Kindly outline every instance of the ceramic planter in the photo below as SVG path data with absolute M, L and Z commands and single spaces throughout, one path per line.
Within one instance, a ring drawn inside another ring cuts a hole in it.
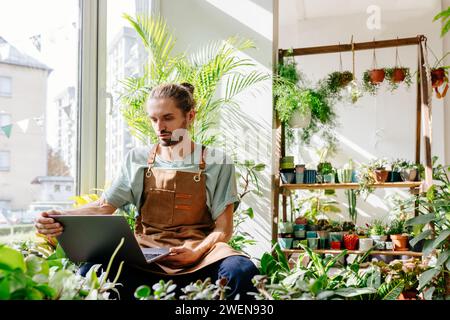
M 293 169 L 281 169 L 280 172 L 281 179 L 284 185 L 285 184 L 294 184 L 296 179 L 296 175 Z
M 401 68 L 394 68 L 393 72 L 392 73 L 392 80 L 393 82 L 398 83 L 404 81 L 404 80 L 406 76 L 405 69 Z
M 352 182 L 353 170 L 351 169 L 338 169 L 337 172 L 338 179 L 340 183 L 350 183 Z
M 389 172 L 388 176 L 387 181 L 392 182 L 399 182 L 403 181 L 401 177 L 400 172 L 396 171 L 389 171 Z
M 384 69 L 374 69 L 369 71 L 370 80 L 372 84 L 378 84 L 384 81 L 385 75 L 385 73 Z
M 319 238 L 309 238 L 307 239 L 308 243 L 308 247 L 312 250 L 317 250 L 318 248 L 319 242 Z
M 335 175 L 332 173 L 328 174 L 323 175 L 323 183 L 335 183 Z
M 334 250 L 340 250 L 341 248 L 341 242 L 339 241 L 331 241 L 330 244 L 330 248 Z
M 373 239 L 374 244 L 376 248 L 376 249 L 380 250 L 384 250 L 385 248 L 385 243 L 387 239 L 387 236 L 385 235 L 373 235 L 369 236 Z
M 381 170 L 374 170 L 373 172 L 374 178 L 377 183 L 383 183 L 387 180 L 388 172 L 388 171 L 383 169 Z
M 341 242 L 342 240 L 342 233 L 340 232 L 329 232 L 329 236 L 330 244 L 333 242 Z
M 353 234 L 345 234 L 343 237 L 344 247 L 348 250 L 356 250 L 359 239 L 357 235 Z
M 389 237 L 391 237 L 393 244 L 394 247 L 394 251 L 408 251 L 409 249 L 408 240 L 409 242 L 409 236 L 405 235 L 392 235 Z
M 415 181 L 415 180 L 417 176 L 417 170 L 415 169 L 403 169 L 400 173 L 402 180 L 406 182 L 407 181 Z
M 359 250 L 362 251 L 366 251 L 370 250 L 373 246 L 373 239 L 369 238 L 359 238 Z
M 295 238 L 297 238 L 301 239 L 305 238 L 305 225 L 303 224 L 295 224 L 294 227 L 294 232 Z
M 325 231 L 324 230 L 320 231 L 317 231 L 317 236 L 321 239 L 327 239 L 329 236 L 329 231 Z
M 302 184 L 304 183 L 304 179 L 305 165 L 296 165 L 295 168 L 296 175 L 295 182 L 298 184 Z
M 279 233 L 283 235 L 289 234 L 293 234 L 294 230 L 293 223 L 291 222 L 280 222 L 279 225 Z
M 311 169 L 306 169 L 304 173 L 304 182 L 307 184 L 315 184 L 317 180 L 316 179 L 317 174 L 317 170 Z
M 317 238 L 317 232 L 315 231 L 307 231 L 306 233 L 306 237 L 307 239 L 312 238 Z
M 291 118 L 288 123 L 291 128 L 303 128 L 307 127 L 310 123 L 312 114 L 311 115 L 311 110 L 308 108 L 304 113 L 299 110 L 297 110 L 292 114 Z
M 281 249 L 290 249 L 292 248 L 293 238 L 279 237 L 278 240 L 279 246 L 280 244 Z
M 392 241 L 387 241 L 386 240 L 385 245 L 386 250 L 393 250 L 394 248 Z

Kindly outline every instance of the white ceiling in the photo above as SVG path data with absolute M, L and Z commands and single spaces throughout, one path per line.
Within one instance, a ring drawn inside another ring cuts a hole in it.
M 379 6 L 382 11 L 399 11 L 423 9 L 427 9 L 435 7 L 435 0 L 279 0 L 279 4 L 280 24 L 285 25 L 293 23 L 297 20 L 313 19 L 314 18 L 340 16 L 356 14 L 367 14 L 366 10 L 369 6 L 374 5 Z

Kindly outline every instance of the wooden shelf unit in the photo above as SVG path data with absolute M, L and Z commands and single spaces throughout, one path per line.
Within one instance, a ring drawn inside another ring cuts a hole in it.
M 399 255 L 397 256 L 404 255 L 414 257 L 420 257 L 423 255 L 421 252 L 403 251 L 379 250 L 375 250 L 371 251 L 370 255 L 379 255 L 394 256 Z M 329 254 L 339 254 L 345 250 L 320 249 L 316 249 L 318 250 L 311 250 L 316 253 Z M 287 255 L 289 255 L 295 253 L 303 253 L 306 251 L 299 249 L 283 249 L 285 250 L 281 250 Z M 353 250 L 347 250 L 347 254 L 353 254 L 362 255 L 366 253 L 365 251 Z
M 426 75 L 430 73 L 424 52 L 427 50 L 427 39 L 423 34 L 416 37 L 367 42 L 303 48 L 297 48 L 293 49 L 293 56 L 299 56 L 315 54 L 322 54 L 335 53 L 354 50 L 367 50 L 377 48 L 388 48 L 400 46 L 417 46 L 418 50 L 418 65 L 417 97 L 415 113 L 416 126 L 415 135 L 415 162 L 420 164 L 421 152 L 421 145 L 423 139 L 424 149 L 425 181 L 413 182 L 403 182 L 376 184 L 373 185 L 374 188 L 409 188 L 411 193 L 417 193 L 417 191 L 424 191 L 432 185 L 431 124 L 431 114 L 429 100 L 429 96 L 431 85 L 431 81 Z M 273 194 L 272 209 L 272 241 L 277 243 L 278 237 L 278 220 L 280 215 L 279 204 L 281 196 L 282 200 L 283 215 L 283 222 L 287 219 L 286 206 L 287 208 L 286 190 L 342 189 L 359 189 L 358 183 L 326 184 L 281 184 L 279 169 L 279 161 L 275 161 L 275 165 L 274 169 L 276 173 L 272 179 Z M 285 156 L 285 126 L 276 117 L 277 141 L 275 156 L 279 159 Z M 421 252 L 416 252 L 406 251 L 402 252 L 388 251 L 372 251 L 372 254 L 421 256 Z M 282 63 L 284 56 L 288 55 L 288 50 L 278 49 L 278 60 Z M 327 253 L 338 253 L 341 251 L 331 250 L 315 250 L 316 252 Z M 302 252 L 302 250 L 292 249 L 283 251 L 287 254 L 298 252 Z M 361 254 L 363 251 L 347 251 L 350 253 Z
M 359 189 L 359 183 L 323 183 L 321 184 L 281 184 L 280 187 L 281 189 L 290 190 L 304 190 L 327 189 Z M 392 182 L 372 184 L 371 187 L 378 188 L 416 188 L 420 187 L 422 183 L 420 180 L 416 182 Z

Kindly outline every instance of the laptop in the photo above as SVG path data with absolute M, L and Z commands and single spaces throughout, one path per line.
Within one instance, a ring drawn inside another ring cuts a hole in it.
M 115 257 L 115 261 L 124 261 L 127 263 L 140 266 L 146 266 L 168 255 L 170 250 L 166 248 L 141 248 L 127 222 L 125 217 L 116 215 L 49 215 L 52 219 L 62 224 L 64 230 L 62 234 L 57 237 L 58 241 L 69 259 L 74 262 L 107 263 L 123 237 L 124 243 Z

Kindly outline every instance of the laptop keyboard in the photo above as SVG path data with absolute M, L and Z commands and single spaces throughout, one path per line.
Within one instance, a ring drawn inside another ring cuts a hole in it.
M 162 254 L 144 254 L 144 257 L 147 259 L 145 260 L 150 260 L 161 255 Z

